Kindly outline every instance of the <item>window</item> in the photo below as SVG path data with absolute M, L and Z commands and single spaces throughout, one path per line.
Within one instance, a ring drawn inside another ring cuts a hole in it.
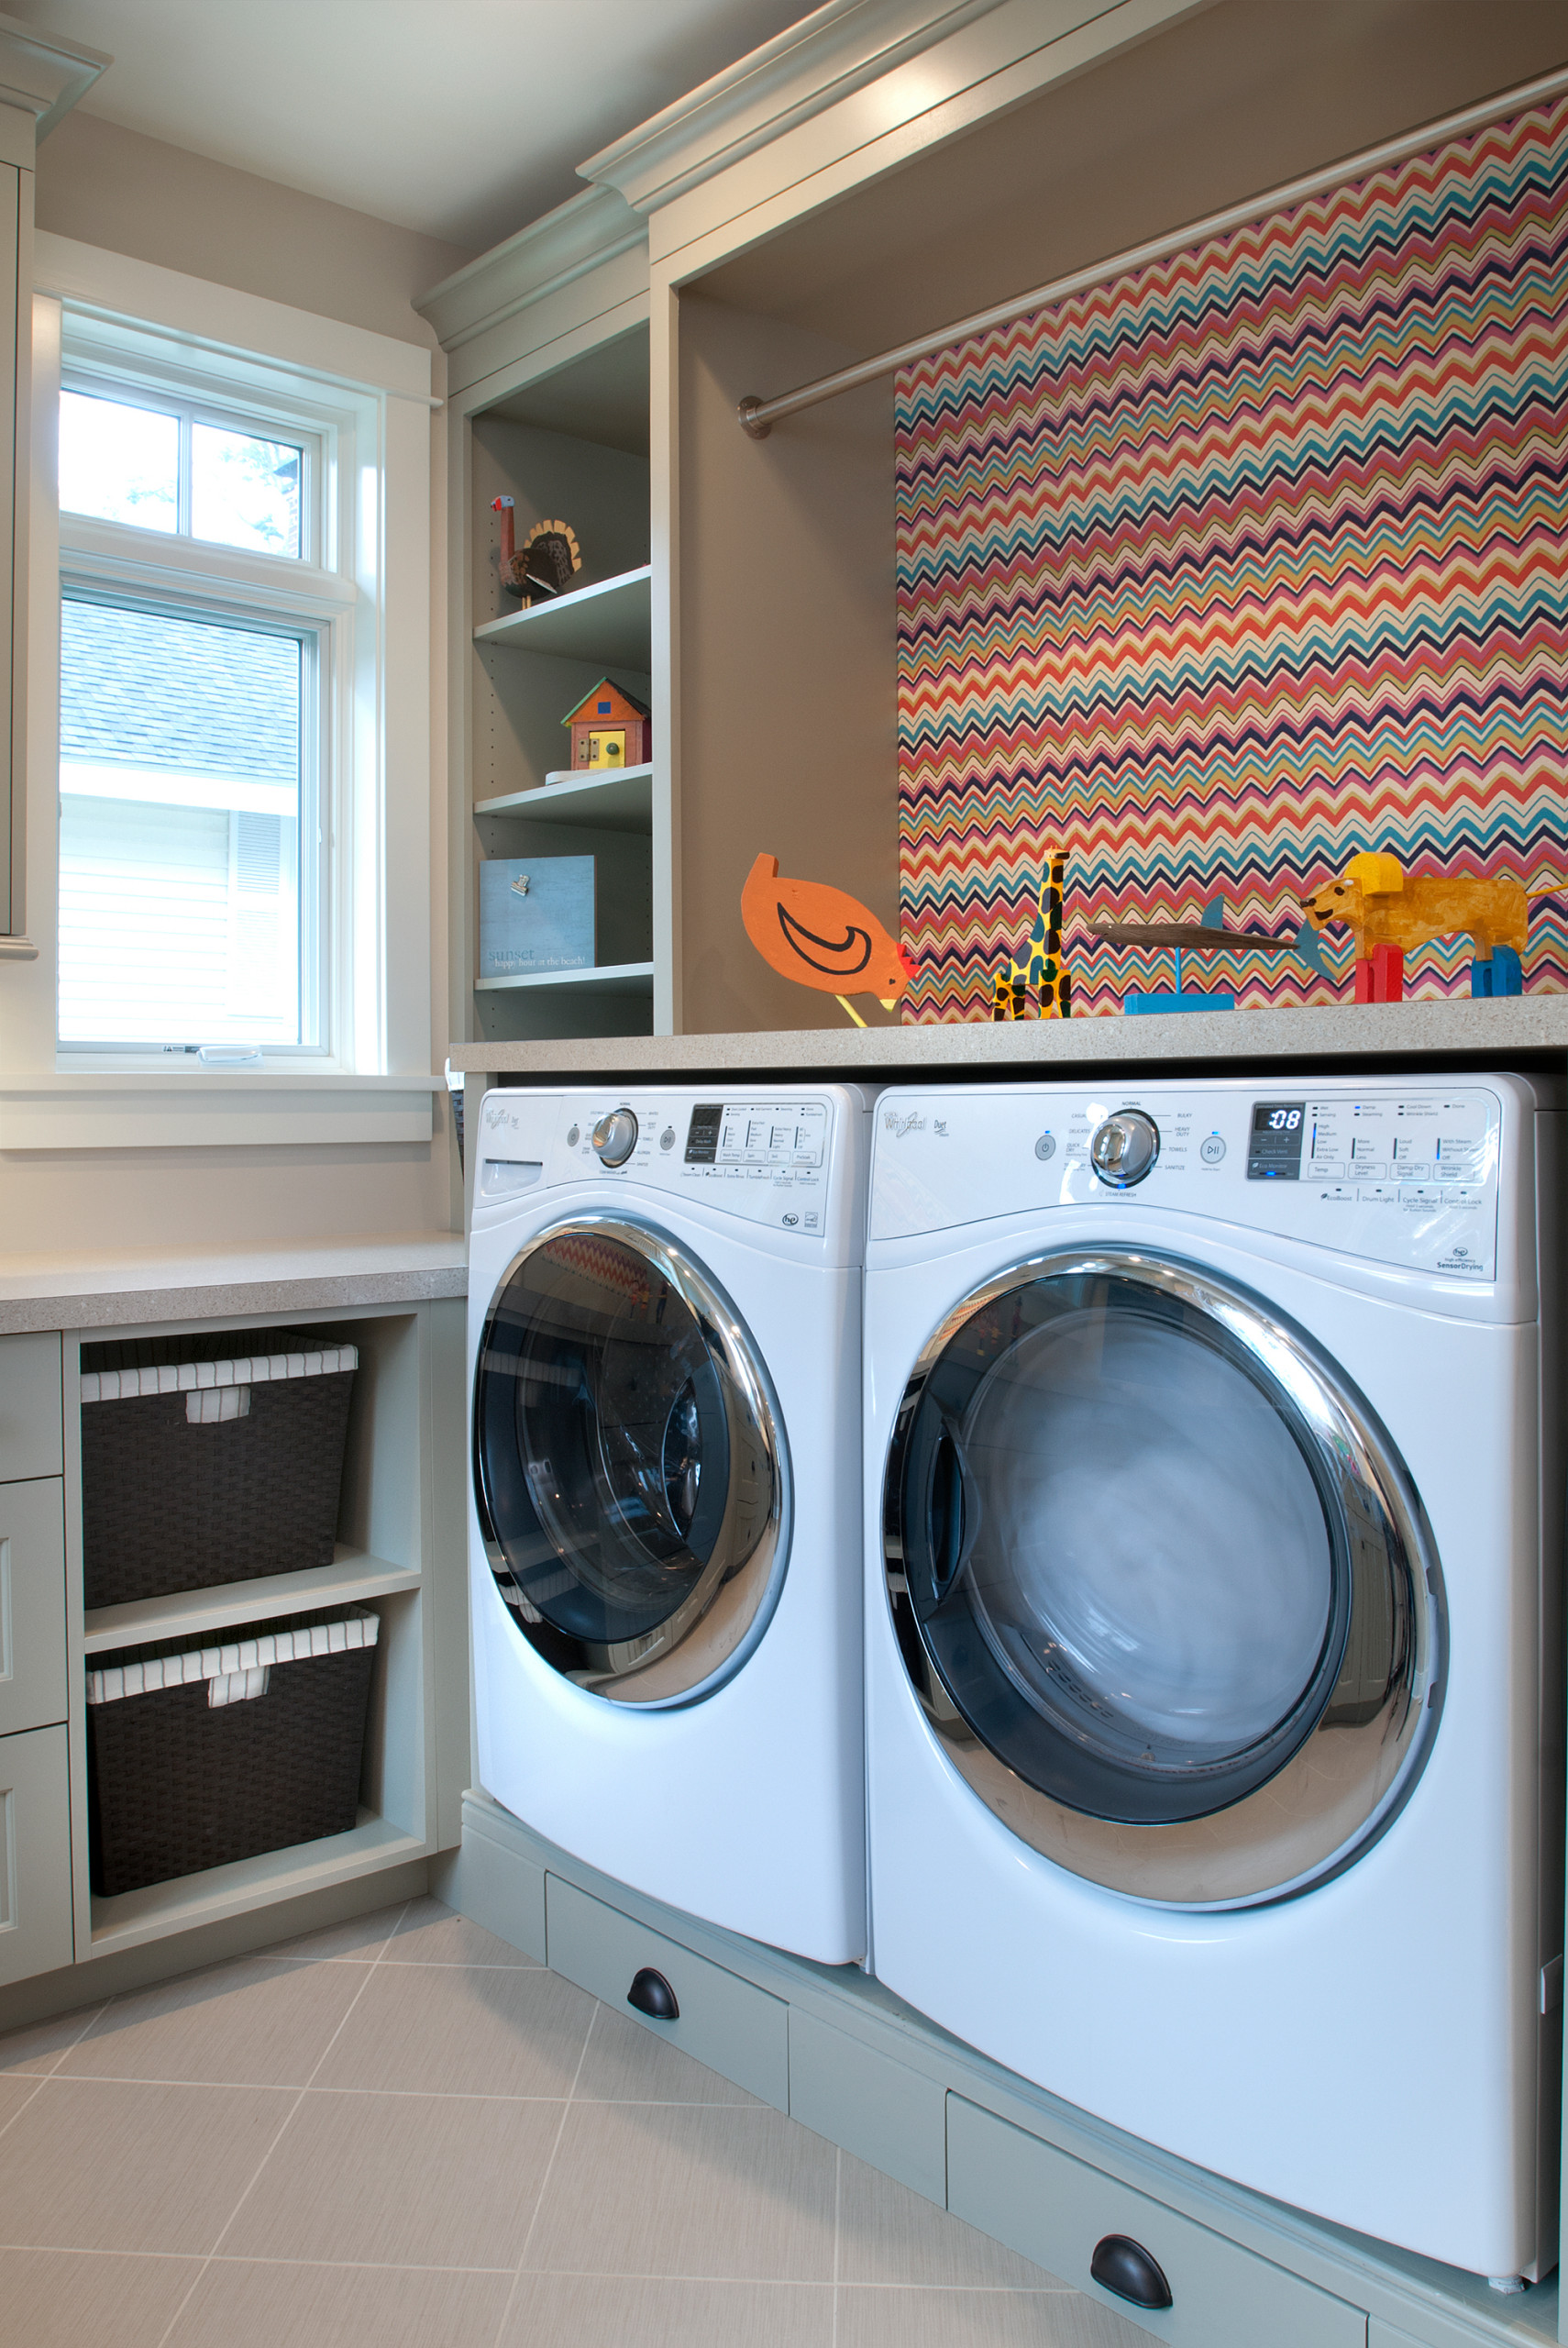
M 0 1012 L 0 1147 L 35 1149 L 425 1142 L 431 1133 L 433 1020 L 432 904 L 446 834 L 432 827 L 431 360 L 423 348 L 44 233 L 37 238 L 29 527 L 24 915 L 36 958 L 9 960 Z

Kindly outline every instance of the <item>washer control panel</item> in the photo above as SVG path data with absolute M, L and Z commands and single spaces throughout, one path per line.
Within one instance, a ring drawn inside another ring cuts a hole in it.
M 883 1093 L 875 1112 L 870 1235 L 874 1239 L 955 1226 L 1041 1205 L 1127 1205 L 1178 1210 L 1305 1240 L 1382 1262 L 1481 1283 L 1496 1277 L 1502 1101 L 1484 1084 L 1441 1077 L 1417 1086 L 1348 1080 L 1325 1084 L 1154 1086 L 1121 1094 L 1020 1086 Z
M 830 1235 L 835 1101 L 821 1095 L 746 1097 L 698 1101 L 631 1092 L 622 1098 L 535 1093 L 519 1088 L 487 1093 L 481 1112 L 476 1195 L 479 1201 L 500 1200 L 539 1187 L 580 1180 L 601 1183 L 608 1195 L 626 1184 L 678 1195 L 807 1240 Z

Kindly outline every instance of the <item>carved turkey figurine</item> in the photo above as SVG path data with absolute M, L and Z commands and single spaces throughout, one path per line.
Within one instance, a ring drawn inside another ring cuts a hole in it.
M 502 585 L 507 593 L 519 597 L 526 608 L 538 602 L 553 600 L 569 589 L 573 577 L 581 568 L 581 553 L 573 529 L 562 520 L 542 520 L 531 529 L 521 551 L 514 547 L 514 499 L 503 495 L 492 500 L 491 510 L 501 515 L 499 564 Z
M 845 999 L 850 994 L 871 993 L 889 1011 L 916 974 L 913 962 L 867 908 L 843 891 L 825 883 L 779 877 L 778 858 L 759 853 L 749 872 L 742 894 L 742 919 L 749 938 L 770 967 L 798 983 L 834 994 L 856 1024 L 866 1024 Z

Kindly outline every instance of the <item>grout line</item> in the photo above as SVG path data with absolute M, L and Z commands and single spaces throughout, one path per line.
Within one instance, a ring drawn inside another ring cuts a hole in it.
M 85 2018 L 78 2033 L 61 2046 L 50 2068 L 40 2073 L 5 2073 L 4 2077 L 34 2079 L 33 2092 L 24 2097 L 9 2118 L 0 2124 L 0 2137 L 14 2124 L 37 2099 L 43 2086 L 56 2075 L 66 2057 L 86 2036 L 95 2022 L 106 2013 L 114 2001 L 111 1998 L 101 2005 L 85 2010 Z
M 834 2244 L 832 2323 L 832 2348 L 837 2348 L 841 2273 L 842 2198 L 842 2176 L 843 2147 L 835 2145 L 834 2181 Z
M 500 2347 L 521 2280 L 524 2266 L 541 2210 L 599 2012 L 602 2010 L 597 1999 L 592 2005 L 580 2054 L 525 2233 L 495 2335 L 493 2348 Z
M 304 2100 L 306 2092 L 350 2017 L 397 1930 L 395 1922 L 373 1962 L 365 1966 L 363 1977 L 312 2070 L 310 2077 L 299 2090 L 205 2257 L 160 2340 L 157 2348 L 167 2348 L 167 2343 L 221 2245 Z M 413 1903 L 412 1899 L 403 1903 L 396 1922 L 400 1922 Z

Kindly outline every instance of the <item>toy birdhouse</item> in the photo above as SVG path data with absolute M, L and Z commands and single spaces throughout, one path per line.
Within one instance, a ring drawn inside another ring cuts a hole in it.
M 606 678 L 564 717 L 561 724 L 571 732 L 571 769 L 581 771 L 602 771 L 649 763 L 652 754 L 651 714 L 647 705 Z

